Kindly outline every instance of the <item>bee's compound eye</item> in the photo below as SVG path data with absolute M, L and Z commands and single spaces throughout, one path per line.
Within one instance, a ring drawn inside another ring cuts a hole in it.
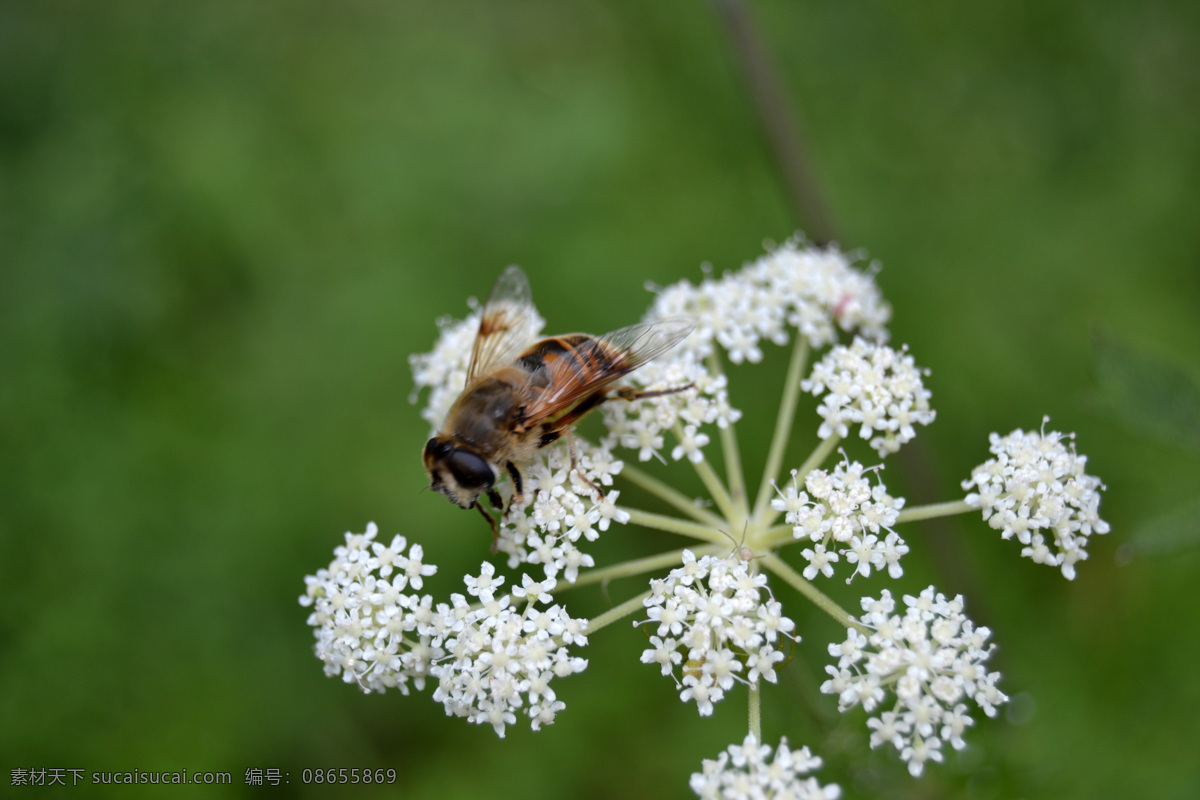
M 447 459 L 447 465 L 460 487 L 471 490 L 483 490 L 491 487 L 496 479 L 491 467 L 485 459 L 475 453 L 461 449 L 454 449 Z

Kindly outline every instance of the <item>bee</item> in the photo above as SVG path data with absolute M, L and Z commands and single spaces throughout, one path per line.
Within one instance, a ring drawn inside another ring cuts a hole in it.
M 440 432 L 426 443 L 422 458 L 430 480 L 430 487 L 463 509 L 477 508 L 491 526 L 495 550 L 499 523 L 478 502 L 483 494 L 503 516 L 503 500 L 494 486 L 505 472 L 514 488 L 510 505 L 521 501 L 524 484 L 521 469 L 540 450 L 566 435 L 570 444 L 570 427 L 610 399 L 633 401 L 687 390 L 690 385 L 655 391 L 640 391 L 613 383 L 648 361 L 672 349 L 694 329 L 695 321 L 683 316 L 632 325 L 601 336 L 577 333 L 541 339 L 532 345 L 537 317 L 527 278 L 518 266 L 510 266 L 497 279 L 485 304 L 468 368 L 465 387 L 450 409 Z M 600 490 L 580 473 L 597 494 Z M 571 446 L 572 469 L 577 468 Z

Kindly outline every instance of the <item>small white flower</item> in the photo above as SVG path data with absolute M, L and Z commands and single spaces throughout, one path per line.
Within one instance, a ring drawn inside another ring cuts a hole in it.
M 772 509 L 785 513 L 788 524 L 794 524 L 803 510 L 809 505 L 809 499 L 806 493 L 800 490 L 797 485 L 798 470 L 791 470 L 792 482 L 782 491 L 775 485 L 776 492 L 779 496 L 771 501 Z
M 1001 675 L 983 668 L 995 646 L 987 644 L 991 630 L 977 627 L 964 615 L 962 597 L 948 599 L 930 586 L 917 597 L 904 596 L 905 615 L 892 615 L 896 603 L 887 589 L 878 600 L 869 597 L 862 600 L 863 624 L 872 629 L 868 637 L 851 628 L 846 642 L 829 645 L 829 653 L 839 661 L 825 668 L 830 677 L 821 687 L 821 692 L 838 695 L 841 712 L 860 704 L 869 715 L 886 699 L 885 686 L 895 695 L 896 705 L 867 720 L 872 748 L 887 744 L 896 748 L 914 776 L 920 776 L 926 761 L 942 761 L 942 743 L 947 740 L 956 750 L 966 747 L 961 733 L 973 723 L 962 700 L 970 699 L 990 717 L 1008 698 L 995 687 Z
M 696 425 L 687 425 L 684 429 L 680 442 L 672 451 L 672 459 L 678 461 L 686 455 L 689 461 L 696 463 L 705 460 L 702 448 L 709 443 L 710 438 L 707 434 L 697 431 Z
M 828 552 L 823 544 L 818 543 L 812 548 L 808 548 L 802 551 L 802 555 L 810 564 L 803 570 L 803 576 L 808 580 L 812 580 L 818 574 L 828 577 L 832 577 L 834 570 L 833 564 L 839 560 L 838 552 Z
M 1044 431 L 1045 417 L 1042 432 L 1015 430 L 1004 438 L 994 433 L 990 435 L 990 450 L 996 457 L 975 468 L 970 479 L 963 482 L 967 503 L 982 510 L 983 518 L 1006 539 L 1014 537 L 1024 546 L 1020 554 L 1038 563 L 1059 567 L 1067 579 L 1075 578 L 1075 564 L 1087 558 L 1088 536 L 1108 533 L 1110 525 L 1099 517 L 1100 492 L 1104 487 L 1100 480 L 1086 473 L 1086 457 L 1076 454 L 1073 442 L 1074 434 Z
M 477 577 L 468 575 L 463 578 L 469 594 L 478 598 L 484 603 L 489 603 L 493 601 L 494 591 L 505 582 L 504 576 L 496 577 L 494 564 L 485 561 L 481 565 L 481 574 Z
M 794 622 L 782 614 L 781 606 L 772 598 L 764 575 L 749 572 L 750 564 L 742 559 L 707 556 L 697 559 L 691 551 L 684 551 L 682 564 L 665 578 L 651 581 L 652 594 L 645 601 L 648 619 L 637 624 L 656 625 L 650 639 L 652 647 L 641 654 L 642 663 L 657 664 L 664 675 L 674 675 L 674 667 L 681 667 L 676 683 L 683 701 L 694 701 L 702 717 L 712 714 L 713 707 L 735 683 L 756 683 L 761 679 L 776 682 L 775 666 L 786 657 L 779 647 L 784 639 L 799 641 L 792 634 Z
M 860 437 L 865 440 L 883 457 L 898 450 L 901 445 L 915 437 L 914 424 L 929 425 L 937 414 L 929 406 L 930 393 L 923 385 L 921 377 L 929 371 L 918 369 L 905 347 L 899 351 L 857 337 L 850 346 L 835 346 L 813 369 L 810 377 L 801 383 L 802 389 L 822 399 L 818 412 L 824 420 L 817 433 L 821 438 L 850 436 L 850 426 L 857 426 Z
M 803 777 L 822 767 L 822 758 L 813 755 L 807 746 L 794 750 L 789 749 L 786 737 L 782 738 L 772 757 L 772 747 L 759 745 L 754 734 L 748 734 L 742 743 L 731 745 L 714 760 L 704 759 L 701 772 L 692 774 L 689 784 L 693 792 L 703 800 L 756 800 L 770 798 L 787 798 L 791 800 L 837 800 L 841 795 L 840 788 L 835 783 L 821 786 L 814 777 Z

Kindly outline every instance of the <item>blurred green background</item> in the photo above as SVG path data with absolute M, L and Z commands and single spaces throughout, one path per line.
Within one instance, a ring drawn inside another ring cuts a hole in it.
M 607 331 L 638 319 L 651 299 L 643 287 L 736 267 L 805 224 L 793 214 L 719 16 L 708 2 L 231 2 L 7 2 L 0 8 L 0 766 L 21 767 L 232 771 L 238 791 L 247 767 L 289 770 L 289 796 L 329 796 L 330 788 L 301 786 L 303 767 L 394 767 L 398 784 L 356 794 L 416 798 L 686 797 L 688 775 L 746 732 L 742 691 L 700 720 L 654 669 L 636 662 L 645 640 L 623 624 L 593 636 L 589 669 L 558 687 L 568 709 L 541 734 L 517 725 L 506 738 L 450 718 L 426 695 L 368 696 L 322 674 L 297 597 L 346 532 L 373 521 L 422 543 L 443 597 L 488 554 L 484 526 L 426 491 L 418 454 L 428 431 L 411 404 L 407 355 L 430 349 L 439 315 L 461 316 L 507 263 L 523 265 L 551 330 Z M 938 419 L 885 475 L 915 503 L 960 497 L 958 482 L 985 458 L 988 432 L 1036 427 L 1050 413 L 1109 486 L 1101 512 L 1112 524 L 1073 583 L 1023 558 L 975 517 L 902 528 L 913 549 L 902 590 L 936 585 L 968 596 L 968 613 L 993 628 L 1011 708 L 971 731 L 969 748 L 914 782 L 891 752 L 868 752 L 861 713 L 840 721 L 832 699 L 815 694 L 836 627 L 786 589 L 776 590 L 805 635 L 796 659 L 764 696 L 764 736 L 813 746 L 849 797 L 1200 797 L 1196 747 L 1200 436 L 1200 5 L 1193 2 L 827 3 L 760 0 L 751 7 L 805 131 L 812 170 L 841 242 L 883 262 L 878 281 L 895 310 L 893 333 L 928 368 Z M 772 352 L 761 367 L 733 371 L 733 402 L 747 412 L 739 434 L 751 464 L 762 459 L 786 353 Z M 678 544 L 632 529 L 605 537 L 599 563 Z M 565 596 L 576 613 L 592 614 L 638 590 L 631 580 Z M 836 583 L 828 590 L 846 605 L 888 582 Z M 801 410 L 793 463 L 810 447 L 816 424 Z

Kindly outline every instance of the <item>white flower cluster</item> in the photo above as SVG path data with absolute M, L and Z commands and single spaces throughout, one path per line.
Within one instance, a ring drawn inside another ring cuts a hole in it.
M 802 389 L 819 397 L 825 394 L 817 411 L 824 420 L 817 434 L 824 439 L 836 433 L 841 439 L 849 436 L 849 425 L 860 425 L 859 434 L 883 457 L 898 450 L 899 446 L 915 437 L 914 424 L 928 425 L 935 419 L 935 413 L 929 406 L 930 393 L 923 385 L 921 375 L 929 372 L 916 367 L 905 347 L 898 351 L 857 337 L 850 346 L 836 346 L 814 367 L 810 377 L 801 383 Z
M 751 572 L 749 562 L 733 557 L 705 556 L 698 560 L 691 551 L 683 551 L 682 564 L 664 578 L 651 580 L 651 595 L 645 599 L 648 619 L 640 624 L 657 624 L 656 632 L 649 637 L 650 648 L 642 653 L 641 662 L 659 664 L 663 675 L 674 675 L 675 667 L 681 667 L 682 678 L 674 678 L 683 702 L 695 701 L 701 716 L 712 715 L 714 703 L 720 701 L 736 681 L 754 685 L 761 678 L 776 682 L 775 665 L 786 658 L 779 648 L 782 639 L 800 641 L 791 635 L 796 624 L 782 613 L 781 604 L 772 597 L 764 574 Z
M 984 664 L 995 647 L 987 643 L 991 633 L 987 627 L 977 627 L 964 615 L 961 595 L 950 600 L 930 586 L 917 597 L 904 596 L 905 614 L 894 614 L 896 605 L 889 591 L 884 589 L 879 599 L 862 598 L 863 622 L 872 632 L 866 636 L 851 627 L 844 643 L 828 645 L 830 654 L 838 658 L 838 665 L 825 667 L 831 678 L 821 686 L 822 693 L 838 695 L 841 712 L 860 704 L 869 715 L 883 704 L 887 688 L 896 694 L 894 707 L 868 719 L 872 749 L 888 742 L 897 749 L 914 777 L 921 776 L 926 760 L 942 761 L 942 744 L 948 742 L 959 751 L 966 746 L 961 734 L 973 723 L 964 700 L 972 700 L 990 717 L 1009 699 L 995 687 L 1000 673 L 986 671 Z
M 387 547 L 374 541 L 379 530 L 372 522 L 363 534 L 346 533 L 346 544 L 335 549 L 335 557 L 328 568 L 306 578 L 307 591 L 299 603 L 314 607 L 307 623 L 314 627 L 316 655 L 325 663 L 325 673 L 359 685 L 366 692 L 396 688 L 408 695 L 411 684 L 421 691 L 428 677 L 438 684 L 433 695 L 449 713 L 493 726 L 500 736 L 522 710 L 535 730 L 552 723 L 563 706 L 549 685 L 551 679 L 582 671 L 588 662 L 569 653 L 568 645 L 587 645 L 583 621 L 572 619 L 560 605 L 548 605 L 553 581 L 538 582 L 524 575 L 522 586 L 497 600 L 495 593 L 505 580 L 495 576 L 492 565 L 484 563 L 480 576 L 466 576 L 467 590 L 480 601 L 473 607 L 462 594 L 451 594 L 451 604 L 433 603 L 433 597 L 405 591 L 422 589 L 423 577 L 435 573 L 435 566 L 421 564 L 421 546 L 414 544 L 405 557 L 406 539 L 397 535 Z
M 440 646 L 448 656 L 431 666 L 429 674 L 439 682 L 432 698 L 443 703 L 448 715 L 461 716 L 476 724 L 490 723 L 502 738 L 507 724 L 515 724 L 517 712 L 524 711 L 534 731 L 552 723 L 564 706 L 550 686 L 551 679 L 584 671 L 588 661 L 569 654 L 568 645 L 586 646 L 585 621 L 571 618 L 562 606 L 537 607 L 551 602 L 552 579 L 539 583 L 524 575 L 522 587 L 498 599 L 494 595 L 505 579 L 495 577 L 493 565 L 484 562 L 479 576 L 465 578 L 469 593 L 479 599 L 481 605 L 472 608 L 461 594 L 451 595 L 452 606 L 438 605 L 437 616 L 430 624 L 434 646 Z
M 818 573 L 831 578 L 835 564 L 843 555 L 849 564 L 855 565 L 853 575 L 870 576 L 872 568 L 886 570 L 893 579 L 903 575 L 900 558 L 910 550 L 903 539 L 892 529 L 905 502 L 904 498 L 892 498 L 881 481 L 872 485 L 865 475 L 868 470 L 861 463 L 845 461 L 835 467 L 832 474 L 824 470 L 812 470 L 804 478 L 805 491 L 797 486 L 797 472 L 793 469 L 791 483 L 771 502 L 775 510 L 785 512 L 785 523 L 792 525 L 794 538 L 813 541 L 813 546 L 801 553 L 809 563 L 802 574 L 811 581 Z
M 646 319 L 687 316 L 697 319 L 697 327 L 687 339 L 665 357 L 634 371 L 628 382 L 646 391 L 691 386 L 686 392 L 631 403 L 611 403 L 605 406 L 606 423 L 616 444 L 637 450 L 640 462 L 661 457 L 666 445 L 664 433 L 672 430 L 677 444 L 670 450 L 671 459 L 701 462 L 710 437 L 699 426 L 715 423 L 722 428 L 737 421 L 742 413 L 729 405 L 726 376 L 709 368 L 708 359 L 718 344 L 734 363 L 761 361 L 763 338 L 780 345 L 788 343 L 790 325 L 817 347 L 835 341 L 837 327 L 883 341 L 890 312 L 870 274 L 854 267 L 850 258 L 835 249 L 816 249 L 791 241 L 739 270 L 695 285 L 685 280 L 660 290 Z
M 797 329 L 816 348 L 835 342 L 838 327 L 847 332 L 857 331 L 874 340 L 885 341 L 891 311 L 873 280 L 873 273 L 855 268 L 851 259 L 835 248 L 819 249 L 790 241 L 755 261 L 718 279 L 705 279 L 698 287 L 685 280 L 660 290 L 649 316 L 659 318 L 685 314 L 696 318 L 699 325 L 683 346 L 706 358 L 713 350 L 714 342 L 725 350 L 733 363 L 756 363 L 762 359 L 761 339 L 784 345 L 789 340 L 788 326 Z
M 704 758 L 701 772 L 691 774 L 690 788 L 703 800 L 834 800 L 841 796 L 840 788 L 835 784 L 821 786 L 814 777 L 802 777 L 822 767 L 822 759 L 812 754 L 807 746 L 794 750 L 789 749 L 786 737 L 782 738 L 771 760 L 772 750 L 769 746 L 759 744 L 753 734 L 748 734 L 741 745 L 731 745 L 714 760 Z
M 436 566 L 422 564 L 422 546 L 413 544 L 405 557 L 406 539 L 396 535 L 387 547 L 375 541 L 378 531 L 376 524 L 369 523 L 364 534 L 345 533 L 345 544 L 334 549 L 335 557 L 327 568 L 305 578 L 306 594 L 300 597 L 300 605 L 314 608 L 307 621 L 314 628 L 316 656 L 324 662 L 326 676 L 341 675 L 346 683 L 356 683 L 367 692 L 396 688 L 408 695 L 410 679 L 420 691 L 434 656 L 429 636 L 417 632 L 433 598 L 416 594 L 423 586 L 423 577 L 436 573 Z
M 1075 579 L 1075 563 L 1087 559 L 1086 547 L 1090 534 L 1107 534 L 1110 525 L 1099 517 L 1100 492 L 1104 487 L 1099 479 L 1086 473 L 1086 457 L 1076 454 L 1073 442 L 1063 443 L 1075 436 L 1055 432 L 1022 431 L 1017 429 L 1004 438 L 994 433 L 990 435 L 990 450 L 996 457 L 975 468 L 970 479 L 963 482 L 967 504 L 983 510 L 983 518 L 1006 539 L 1015 536 L 1024 547 L 1020 553 L 1038 563 L 1059 567 L 1066 579 Z
M 713 374 L 695 352 L 687 348 L 685 344 L 642 366 L 624 380 L 641 391 L 656 391 L 687 387 L 684 391 L 630 402 L 615 400 L 602 406 L 608 432 L 602 444 L 637 449 L 639 462 L 655 458 L 663 459 L 662 452 L 665 447 L 665 432 L 673 431 L 678 442 L 670 456 L 677 461 L 685 457 L 694 462 L 703 460 L 703 448 L 711 438 L 699 430 L 699 426 L 714 423 L 723 428 L 737 421 L 742 413 L 729 405 L 726 377 L 722 374 Z
M 594 566 L 593 558 L 579 549 L 579 540 L 593 541 L 614 522 L 625 524 L 630 516 L 615 505 L 621 492 L 607 489 L 624 464 L 615 458 L 610 447 L 592 445 L 575 437 L 576 468 L 572 469 L 569 452 L 565 446 L 547 448 L 524 469 L 525 487 L 523 503 L 509 510 L 502 521 L 497 545 L 499 551 L 507 554 L 509 567 L 514 568 L 523 563 L 541 564 L 547 579 L 562 577 L 573 584 L 580 569 Z M 592 487 L 583 481 L 581 473 L 592 482 Z

